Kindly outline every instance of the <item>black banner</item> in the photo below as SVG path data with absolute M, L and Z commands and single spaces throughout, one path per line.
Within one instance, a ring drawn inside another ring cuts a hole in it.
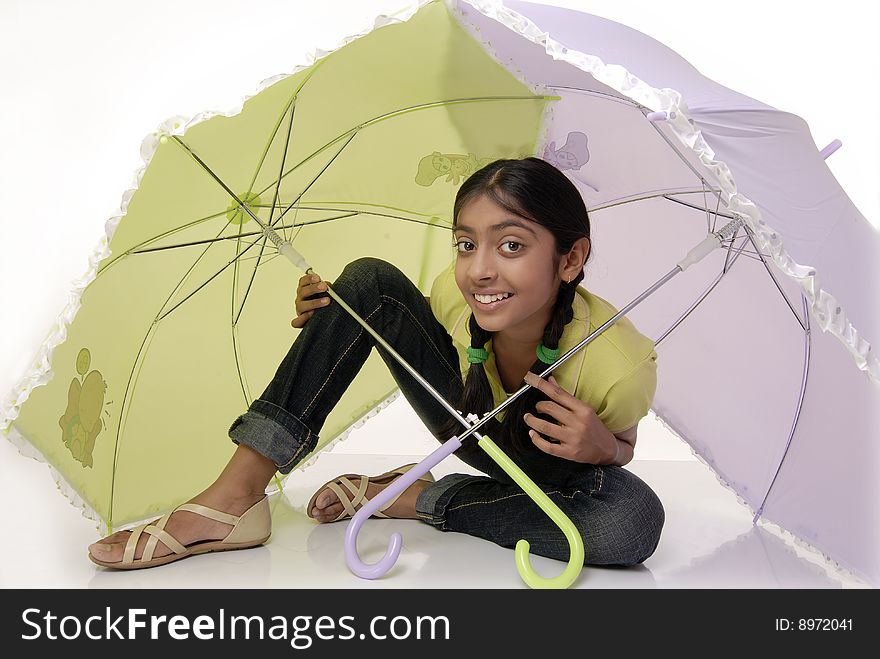
M 592 649 L 658 649 L 688 656 L 718 651 L 819 650 L 846 652 L 878 638 L 877 590 L 572 590 L 560 591 L 347 589 L 341 590 L 4 590 L 0 642 L 6 656 L 18 656 L 29 650 L 47 651 L 73 643 L 91 656 L 117 656 L 120 651 L 146 655 L 159 650 L 175 655 L 200 649 L 213 653 L 249 649 L 274 652 L 274 656 L 335 656 L 352 650 L 382 657 L 439 656 L 455 651 L 527 654 L 582 652 L 588 655 Z

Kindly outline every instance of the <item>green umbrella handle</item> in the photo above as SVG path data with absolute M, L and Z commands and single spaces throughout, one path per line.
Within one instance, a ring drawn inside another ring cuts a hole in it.
M 550 578 L 542 577 L 532 568 L 529 557 L 529 543 L 522 539 L 516 543 L 516 561 L 518 572 L 525 583 L 532 588 L 563 589 L 572 584 L 578 576 L 583 566 L 584 554 L 584 546 L 580 533 L 572 522 L 561 510 L 488 436 L 484 435 L 478 440 L 478 445 L 528 494 L 565 534 L 570 546 L 570 556 L 567 567 L 560 575 Z

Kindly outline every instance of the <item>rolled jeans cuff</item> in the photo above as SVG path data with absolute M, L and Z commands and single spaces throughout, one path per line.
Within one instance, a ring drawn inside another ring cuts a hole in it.
M 293 470 L 296 464 L 316 446 L 318 438 L 301 420 L 284 409 L 267 401 L 256 399 L 251 404 L 248 411 L 236 418 L 229 429 L 228 434 L 232 442 L 248 446 L 273 462 L 281 473 L 286 474 Z
M 485 476 L 475 476 L 464 474 L 450 474 L 430 484 L 421 491 L 416 500 L 416 511 L 420 520 L 444 530 L 446 519 L 446 509 L 454 496 L 463 488 L 472 483 L 485 480 Z

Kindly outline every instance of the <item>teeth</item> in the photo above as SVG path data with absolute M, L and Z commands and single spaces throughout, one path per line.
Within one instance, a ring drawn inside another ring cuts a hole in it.
M 509 297 L 512 293 L 504 293 L 488 296 L 476 294 L 474 296 L 479 302 L 484 303 L 489 303 Z

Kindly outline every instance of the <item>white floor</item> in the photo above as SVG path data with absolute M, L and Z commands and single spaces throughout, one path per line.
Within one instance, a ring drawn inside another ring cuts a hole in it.
M 442 532 L 418 521 L 371 519 L 362 529 L 359 541 L 363 561 L 373 562 L 380 557 L 393 530 L 401 532 L 405 540 L 398 564 L 382 578 L 374 581 L 359 579 L 347 569 L 342 551 L 346 522 L 322 525 L 305 516 L 305 505 L 316 487 L 343 472 L 378 474 L 394 466 L 419 460 L 437 446 L 402 396 L 304 471 L 294 472 L 283 493 L 272 498 L 273 536 L 265 546 L 250 550 L 202 555 L 150 570 L 114 571 L 97 567 L 86 558 L 86 546 L 98 537 L 94 522 L 83 517 L 57 489 L 46 465 L 20 455 L 8 441 L 0 441 L 0 496 L 5 503 L 4 539 L 0 546 L 0 588 L 189 588 L 525 588 L 515 568 L 513 551 L 467 535 Z M 666 522 L 658 550 L 642 565 L 627 569 L 584 567 L 573 588 L 867 588 L 865 584 L 842 577 L 824 568 L 808 551 L 790 545 L 770 530 L 752 524 L 751 515 L 680 442 L 650 414 L 641 422 L 635 460 L 626 467 L 653 487 L 665 506 Z M 436 478 L 451 472 L 475 472 L 453 455 L 432 470 Z M 534 556 L 534 568 L 547 577 L 562 572 L 563 563 Z

